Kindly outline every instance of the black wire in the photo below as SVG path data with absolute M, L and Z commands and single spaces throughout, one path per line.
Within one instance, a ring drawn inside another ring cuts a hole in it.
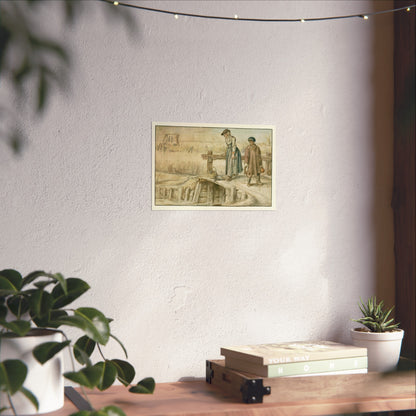
M 416 7 L 416 4 L 393 9 L 369 13 L 338 16 L 308 18 L 286 19 L 274 19 L 252 18 L 228 17 L 220 16 L 204 15 L 180 12 L 177 12 L 147 7 L 121 2 L 117 2 L 118 6 L 134 8 L 136 9 L 158 13 L 167 14 L 177 16 L 192 17 L 196 18 L 220 20 L 239 21 L 262 22 L 298 22 L 317 21 L 334 20 L 354 18 L 364 18 L 380 14 L 391 13 L 411 9 Z M 114 1 L 110 0 L 99 0 L 113 5 L 114 5 Z

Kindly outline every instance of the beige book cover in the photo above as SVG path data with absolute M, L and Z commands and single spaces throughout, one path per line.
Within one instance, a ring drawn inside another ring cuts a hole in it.
M 367 355 L 367 349 L 350 345 L 338 343 L 330 341 L 301 341 L 295 342 L 263 344 L 221 347 L 221 354 L 226 357 L 231 357 L 250 362 L 263 365 L 279 364 L 295 362 L 302 362 L 306 361 L 365 356 Z

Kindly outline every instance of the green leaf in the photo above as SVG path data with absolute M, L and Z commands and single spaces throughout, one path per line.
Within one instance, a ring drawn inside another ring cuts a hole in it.
M 0 304 L 0 322 L 6 319 L 6 317 L 8 313 L 8 309 L 4 304 Z
M 48 292 L 41 290 L 37 290 L 39 291 L 35 291 L 29 299 L 30 313 L 33 320 L 38 326 L 47 326 L 50 319 L 50 314 L 53 302 L 52 296 Z
M 15 394 L 22 387 L 27 375 L 27 367 L 22 361 L 13 359 L 14 360 L 6 360 L 0 363 L 0 391 L 4 391 L 9 393 L 11 395 Z
M 66 311 L 62 310 L 51 310 L 50 317 L 50 321 L 48 322 L 48 326 L 52 328 L 59 328 L 60 324 L 60 323 L 56 322 L 61 318 L 69 315 L 68 314 Z
M 88 388 L 92 389 L 97 386 L 100 381 L 101 377 L 101 372 L 100 368 L 94 366 L 92 367 L 87 367 L 75 372 L 68 372 L 64 373 L 64 377 L 82 386 L 88 387 Z
M 31 391 L 26 388 L 22 386 L 20 389 L 20 392 L 25 395 L 24 396 L 30 400 L 38 412 L 39 408 L 39 404 L 38 401 L 36 397 Z
M 107 406 L 101 409 L 97 412 L 97 416 L 126 416 L 122 409 L 116 406 L 114 406 L 110 405 L 112 406 Z
M 114 382 L 116 378 L 117 374 L 117 370 L 115 366 L 110 362 L 112 361 L 105 360 L 107 361 L 95 363 L 97 364 L 93 365 L 100 370 L 101 374 L 99 382 L 96 387 L 101 391 L 108 389 Z
M 95 341 L 100 344 L 104 345 L 108 342 L 110 333 L 110 329 L 107 318 L 101 312 L 94 308 L 85 308 L 79 308 L 74 311 L 75 315 L 84 319 L 88 323 L 87 327 L 85 331 L 88 336 Z
M 83 410 L 72 414 L 69 416 L 126 416 L 122 409 L 116 406 L 107 406 L 103 408 L 98 410 Z
M 149 377 L 144 379 L 139 382 L 134 386 L 129 389 L 129 392 L 133 393 L 144 394 L 151 394 L 154 392 L 155 386 L 155 382 L 153 378 Z
M 69 416 L 93 416 L 95 413 L 95 411 L 85 410 L 80 411 L 75 413 L 73 413 Z
M 86 282 L 81 279 L 77 278 L 66 278 L 67 292 L 64 291 L 61 285 L 56 286 L 51 293 L 54 299 L 53 308 L 56 309 L 61 308 L 71 303 L 76 299 L 80 297 L 85 292 L 91 288 Z
M 27 55 L 26 55 L 24 59 L 22 61 L 18 69 L 17 67 L 13 72 L 13 81 L 16 86 L 19 90 L 21 86 L 24 79 L 27 75 L 29 75 L 33 68 L 33 67 Z
M 10 280 L 4 276 L 0 275 L 0 296 L 7 296 L 13 294 L 17 294 L 19 291 L 16 286 L 15 287 L 11 281 L 10 283 Z
M 39 112 L 43 111 L 46 105 L 46 100 L 48 96 L 49 90 L 49 86 L 45 69 L 46 68 L 42 67 L 39 69 L 38 90 L 38 96 L 37 111 Z
M 19 317 L 29 311 L 29 305 L 27 300 L 24 296 L 20 295 L 15 295 L 10 297 L 7 300 L 7 305 L 10 311 L 17 317 Z
M 3 277 L 9 281 L 16 290 L 20 290 L 22 286 L 22 282 L 23 280 L 21 274 L 17 271 L 13 269 L 5 269 L 1 271 L 0 272 L 0 276 Z
M 91 365 L 89 358 L 92 354 L 95 348 L 96 344 L 92 339 L 85 335 L 78 339 L 74 345 L 73 350 L 75 359 L 81 364 L 85 365 Z
M 129 363 L 125 361 L 117 359 L 110 360 L 115 366 L 117 370 L 117 378 L 123 385 L 128 386 L 133 380 L 135 376 L 135 370 L 133 366 Z
M 47 277 L 48 273 L 47 273 L 43 271 L 33 271 L 26 276 L 24 277 L 22 287 L 23 287 L 31 283 L 40 277 Z
M 51 323 L 57 326 L 66 325 L 76 327 L 84 331 L 85 334 L 94 341 L 105 346 L 109 338 L 109 325 L 104 315 L 100 312 L 92 308 L 78 308 L 73 316 L 64 316 Z
M 43 364 L 52 358 L 64 348 L 71 343 L 69 340 L 62 342 L 47 342 L 40 344 L 34 348 L 32 352 L 37 361 Z
M 48 285 L 56 282 L 60 284 L 65 294 L 67 291 L 67 281 L 61 273 L 50 273 L 43 271 L 35 271 L 27 275 L 23 280 L 23 286 L 27 285 L 27 284 L 31 283 L 40 277 L 46 277 L 51 279 L 47 281 L 43 280 L 35 283 L 35 286 L 39 288 L 43 288 Z
M 29 321 L 21 320 L 16 320 L 12 321 L 0 321 L 0 325 L 19 336 L 24 336 L 30 331 L 31 327 L 30 323 Z

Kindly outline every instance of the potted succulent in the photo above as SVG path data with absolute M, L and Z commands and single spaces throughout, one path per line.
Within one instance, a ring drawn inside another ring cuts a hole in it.
M 91 307 L 72 308 L 69 306 L 91 287 L 83 280 L 75 277 L 65 278 L 61 273 L 49 273 L 42 271 L 35 271 L 24 277 L 17 270 L 8 269 L 0 271 L 0 414 L 32 414 L 53 411 L 63 406 L 64 398 L 64 386 L 63 377 L 81 386 L 83 392 L 84 388 L 106 390 L 118 380 L 133 393 L 152 393 L 155 386 L 153 378 L 147 377 L 131 387 L 135 374 L 135 368 L 128 362 L 126 349 L 110 330 L 111 320 L 98 310 Z M 109 359 L 104 356 L 103 347 L 111 339 L 118 343 L 127 359 Z M 100 410 L 100 415 L 110 415 L 123 416 L 124 412 L 116 406 L 108 406 Z M 72 371 L 63 372 L 62 355 L 66 348 L 69 352 L 72 363 Z M 70 340 L 64 331 L 65 326 L 81 330 L 81 335 L 74 341 Z M 100 358 L 98 362 L 92 363 L 92 355 L 95 350 Z M 82 416 L 97 414 L 93 411 L 82 411 Z
M 365 326 L 351 329 L 352 340 L 354 345 L 367 348 L 368 354 L 368 370 L 382 372 L 391 371 L 395 369 L 399 361 L 402 341 L 405 332 L 399 328 L 399 323 L 395 323 L 394 318 L 390 318 L 394 307 L 385 310 L 383 301 L 377 302 L 377 298 L 373 296 L 365 303 L 360 299 L 359 307 L 363 316 L 357 319 L 352 320 Z

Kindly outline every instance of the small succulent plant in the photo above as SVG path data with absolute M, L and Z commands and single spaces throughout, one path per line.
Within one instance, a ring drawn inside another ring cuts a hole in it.
M 384 303 L 382 300 L 378 304 L 375 296 L 369 298 L 365 304 L 360 298 L 359 307 L 361 311 L 363 316 L 358 319 L 353 319 L 353 321 L 357 322 L 363 325 L 368 328 L 372 332 L 376 332 L 378 333 L 392 331 L 398 329 L 400 323 L 395 323 L 393 318 L 388 319 L 390 315 L 394 308 L 394 306 L 387 310 L 383 309 Z

